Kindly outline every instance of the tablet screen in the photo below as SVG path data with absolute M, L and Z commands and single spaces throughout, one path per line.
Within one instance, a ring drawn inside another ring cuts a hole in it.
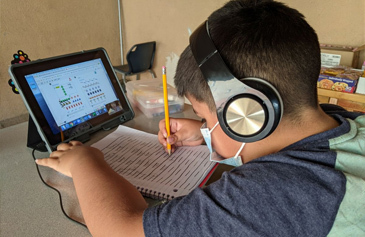
M 90 133 L 114 119 L 118 119 L 122 115 L 123 120 L 130 120 L 133 116 L 133 112 L 126 98 L 114 73 L 104 50 L 100 49 L 73 55 L 67 55 L 52 59 L 12 68 L 12 73 L 30 113 L 41 131 L 44 135 L 51 148 L 62 141 L 74 139 L 81 135 Z

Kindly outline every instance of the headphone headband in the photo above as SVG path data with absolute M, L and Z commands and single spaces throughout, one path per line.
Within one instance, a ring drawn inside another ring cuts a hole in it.
M 205 21 L 196 29 L 190 37 L 190 46 L 194 56 L 204 76 L 207 81 L 212 80 L 229 80 L 235 78 L 230 71 L 224 62 L 224 61 L 219 53 L 210 37 L 208 25 L 208 21 Z

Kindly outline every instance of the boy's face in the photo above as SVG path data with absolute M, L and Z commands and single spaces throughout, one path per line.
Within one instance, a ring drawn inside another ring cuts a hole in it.
M 242 144 L 241 142 L 238 142 L 232 139 L 228 136 L 225 133 L 222 129 L 219 124 L 215 128 L 211 133 L 212 146 L 215 151 L 220 155 L 225 158 L 229 158 L 234 157 Z M 194 97 L 190 96 L 186 96 L 191 103 L 193 107 L 195 113 L 201 118 L 206 120 L 208 130 L 211 130 L 218 121 L 216 112 L 211 112 L 207 104 L 206 103 L 197 101 Z

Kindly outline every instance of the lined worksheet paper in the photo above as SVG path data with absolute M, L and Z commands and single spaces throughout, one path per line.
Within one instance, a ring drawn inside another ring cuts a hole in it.
M 161 145 L 158 141 L 157 135 L 155 135 L 120 125 L 117 130 L 110 134 L 108 136 L 92 145 L 102 151 L 108 164 L 119 174 L 125 178 L 138 188 L 144 195 L 154 197 L 169 199 L 187 194 L 199 185 L 213 168 L 216 163 L 209 161 L 209 150 L 204 146 L 180 147 L 170 156 L 164 151 Z

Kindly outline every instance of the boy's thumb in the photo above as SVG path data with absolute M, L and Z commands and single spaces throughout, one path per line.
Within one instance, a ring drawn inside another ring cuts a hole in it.
M 167 139 L 167 142 L 171 145 L 176 144 L 174 145 L 182 146 L 183 141 L 185 141 L 189 140 L 189 133 L 188 133 L 184 130 L 180 130 L 175 133 L 170 135 Z
M 171 135 L 167 138 L 167 142 L 172 145 L 176 143 L 178 141 L 178 137 L 175 135 Z

